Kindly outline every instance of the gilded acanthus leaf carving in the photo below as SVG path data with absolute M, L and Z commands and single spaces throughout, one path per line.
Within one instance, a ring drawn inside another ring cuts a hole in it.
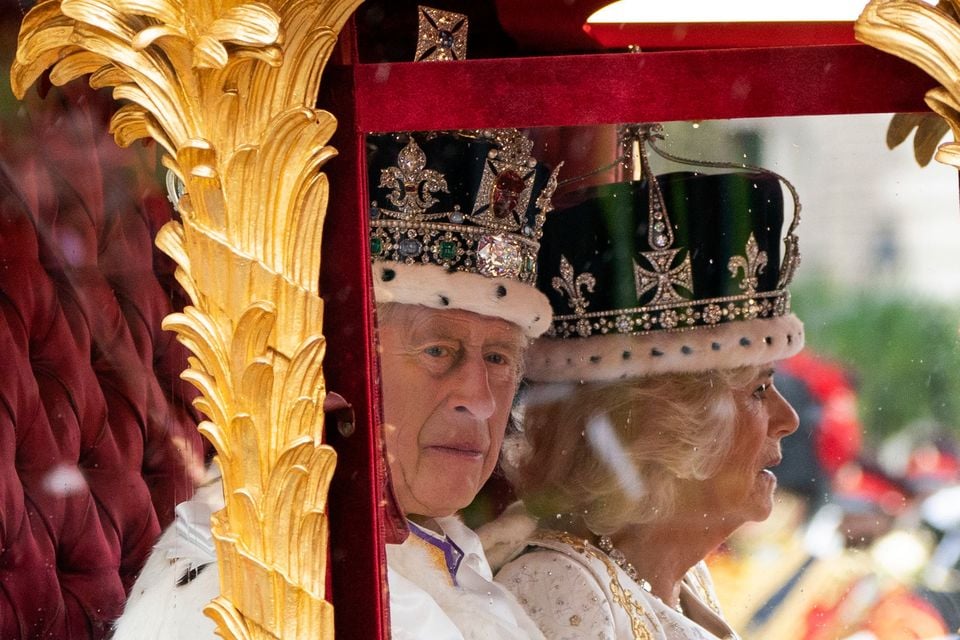
M 914 132 L 914 156 L 919 165 L 923 167 L 927 165 L 933 157 L 941 141 L 950 131 L 949 124 L 940 116 L 935 113 L 898 113 L 893 115 L 887 129 L 886 144 L 889 149 L 893 149 L 906 141 L 910 134 Z
M 935 157 L 940 161 L 960 168 L 960 114 L 960 2 L 956 0 L 942 0 L 935 6 L 923 0 L 870 0 L 855 24 L 856 37 L 864 43 L 902 58 L 921 68 L 942 85 L 927 92 L 925 99 L 928 106 L 949 124 L 955 141 L 940 144 Z
M 201 391 L 196 404 L 208 418 L 199 428 L 215 446 L 222 473 L 227 507 L 212 518 L 223 592 L 207 609 L 224 638 L 333 638 L 333 611 L 325 599 L 327 540 L 326 496 L 337 456 L 322 440 L 325 389 L 321 365 L 325 350 L 319 282 L 321 232 L 328 199 L 328 181 L 320 169 L 336 152 L 327 144 L 337 125 L 332 115 L 314 107 L 321 75 L 343 23 L 361 0 L 43 0 L 25 16 L 10 78 L 18 97 L 47 69 L 56 85 L 87 75 L 93 87 L 110 87 L 122 105 L 111 120 L 111 130 L 120 146 L 149 136 L 165 150 L 164 163 L 185 186 L 178 204 L 182 222 L 171 222 L 158 233 L 157 244 L 178 263 L 177 277 L 193 304 L 164 322 L 193 353 L 184 376 Z

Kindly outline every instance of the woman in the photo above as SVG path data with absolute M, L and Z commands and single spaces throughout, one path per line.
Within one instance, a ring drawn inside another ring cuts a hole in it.
M 522 432 L 505 453 L 505 470 L 531 514 L 539 517 L 539 528 L 523 545 L 523 552 L 503 567 L 496 579 L 512 591 L 549 638 L 737 638 L 721 616 L 703 558 L 744 522 L 765 519 L 770 513 L 776 481 L 770 469 L 781 461 L 780 440 L 797 429 L 797 414 L 774 387 L 774 363 L 802 349 L 803 326 L 789 310 L 787 286 L 797 262 L 794 214 L 780 261 L 783 202 L 779 178 L 767 171 L 717 174 L 673 173 L 648 181 L 595 187 L 579 205 L 553 215 L 545 227 L 539 279 L 555 310 L 553 331 L 531 348 Z M 642 143 L 643 174 L 651 176 Z

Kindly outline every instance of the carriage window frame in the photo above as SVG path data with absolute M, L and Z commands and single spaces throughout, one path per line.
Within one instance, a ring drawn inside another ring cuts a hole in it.
M 861 44 L 633 53 L 598 53 L 426 63 L 396 62 L 358 63 L 355 50 L 347 52 L 347 61 L 326 70 L 319 105 L 335 114 L 340 124 L 333 142 L 340 155 L 329 167 L 331 195 L 323 249 L 322 289 L 327 300 L 328 353 L 325 359 L 329 388 L 345 394 L 354 404 L 357 425 L 352 436 L 330 429 L 330 442 L 337 450 L 341 465 L 331 488 L 331 551 L 334 606 L 341 611 L 369 611 L 350 631 L 358 637 L 388 637 L 389 615 L 386 592 L 384 543 L 402 524 L 389 509 L 387 473 L 382 442 L 376 336 L 369 265 L 368 194 L 364 156 L 366 134 L 399 131 L 498 128 L 566 127 L 637 122 L 926 111 L 922 96 L 936 83 L 926 74 L 904 61 Z M 591 78 L 591 83 L 577 83 L 575 78 Z

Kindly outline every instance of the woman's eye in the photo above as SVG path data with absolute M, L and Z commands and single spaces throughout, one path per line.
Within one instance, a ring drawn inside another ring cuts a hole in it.
M 771 384 L 765 383 L 756 388 L 753 395 L 761 400 L 764 399 L 767 390 L 770 388 Z

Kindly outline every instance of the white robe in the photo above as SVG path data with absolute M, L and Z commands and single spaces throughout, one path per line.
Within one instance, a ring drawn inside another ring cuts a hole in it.
M 403 545 L 387 545 L 391 627 L 393 640 L 540 640 L 543 636 L 508 592 L 494 581 L 478 537 L 457 519 L 452 517 L 437 519 L 444 532 L 464 553 L 456 573 L 457 587 L 445 566 L 438 565 L 429 545 L 412 534 Z M 133 588 L 123 614 L 116 623 L 114 640 L 215 640 L 215 624 L 201 610 L 220 592 L 215 550 L 209 524 L 211 514 L 223 507 L 222 485 L 218 474 L 213 474 L 191 500 L 177 506 L 175 522 L 163 533 Z M 346 622 L 348 615 L 337 618 Z
M 496 580 L 509 589 L 550 640 L 712 640 L 738 637 L 731 631 L 716 635 L 661 601 L 634 581 L 602 551 L 581 539 L 560 532 L 540 532 L 527 541 L 526 551 L 508 563 L 497 573 Z M 710 577 L 705 565 L 701 561 L 688 572 L 682 583 L 682 601 L 687 609 L 696 608 L 697 619 L 711 618 L 720 628 L 724 626 Z
M 393 640 L 448 640 L 539 639 L 543 636 L 506 589 L 493 581 L 492 573 L 477 535 L 454 517 L 436 519 L 444 534 L 465 553 L 456 571 L 456 587 L 445 565 L 432 554 L 428 544 L 412 533 L 402 545 L 387 545 L 391 627 Z
M 199 488 L 192 499 L 177 506 L 175 510 L 175 521 L 163 532 L 130 593 L 123 614 L 116 622 L 113 640 L 148 640 L 215 639 L 215 625 L 212 619 L 203 614 L 202 610 L 220 591 L 215 549 L 210 528 L 210 516 L 224 505 L 221 478 L 213 467 L 206 482 Z

